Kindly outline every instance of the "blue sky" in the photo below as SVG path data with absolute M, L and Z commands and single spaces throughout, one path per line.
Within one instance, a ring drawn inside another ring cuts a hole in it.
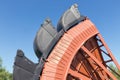
M 58 21 L 60 17 L 66 9 L 67 10 L 72 4 L 76 3 L 79 5 L 79 9 L 81 13 L 82 14 L 88 16 L 97 27 L 107 43 L 109 47 L 120 64 L 120 46 L 119 48 L 120 42 L 120 0 L 95 0 L 50 0 L 0 0 L 0 57 L 2 58 L 4 67 L 9 71 L 12 72 L 13 68 L 14 57 L 15 57 L 17 48 L 18 49 L 22 49 L 25 53 L 26 56 L 29 57 L 32 61 L 37 62 L 37 58 L 34 53 L 33 47 L 33 43 L 35 35 L 40 26 L 40 25 L 44 20 L 46 18 L 51 18 L 53 25 L 56 26 Z

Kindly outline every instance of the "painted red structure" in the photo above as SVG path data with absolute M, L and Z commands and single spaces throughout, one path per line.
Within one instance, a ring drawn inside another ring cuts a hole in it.
M 113 80 L 117 80 L 113 74 L 111 73 L 109 69 L 112 69 L 107 64 L 110 62 L 116 63 L 115 64 L 120 71 L 120 67 L 116 60 L 112 54 L 110 50 L 106 44 L 98 30 L 96 28 L 94 24 L 88 19 L 87 19 L 83 22 L 82 22 L 74 27 L 64 34 L 51 53 L 47 60 L 49 62 L 46 62 L 40 80 L 109 80 L 112 78 Z M 109 57 L 109 60 L 106 60 L 103 55 L 105 55 L 104 54 Z

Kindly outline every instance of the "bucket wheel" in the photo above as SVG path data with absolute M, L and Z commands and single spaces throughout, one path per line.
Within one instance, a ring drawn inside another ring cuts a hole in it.
M 89 21 L 88 19 L 83 22 L 82 22 L 71 29 L 65 33 L 57 44 L 52 51 L 48 58 L 46 63 L 45 64 L 42 72 L 41 79 L 39 80 L 108 80 L 112 79 L 117 80 L 110 72 L 107 68 L 108 68 L 107 63 L 112 61 L 113 62 L 118 65 L 116 61 L 109 50 L 105 43 L 103 39 L 96 28 L 95 27 L 90 20 Z M 105 61 L 104 57 L 103 56 L 104 53 L 109 56 L 110 60 Z M 102 50 L 102 46 L 103 47 L 107 48 L 108 53 Z
M 92 22 L 87 18 L 79 13 L 78 9 L 76 4 L 70 7 L 61 17 L 59 21 L 56 30 L 53 26 L 50 19 L 46 19 L 41 26 L 41 27 L 37 33 L 34 42 L 34 49 L 35 53 L 39 60 L 39 62 L 35 63 L 30 60 L 25 56 L 23 51 L 18 49 L 14 64 L 13 79 L 14 80 L 117 80 L 115 76 L 111 73 L 113 72 L 117 75 L 120 76 L 117 72 L 110 67 L 109 66 L 111 63 L 115 65 L 120 71 L 120 67 L 101 35 Z

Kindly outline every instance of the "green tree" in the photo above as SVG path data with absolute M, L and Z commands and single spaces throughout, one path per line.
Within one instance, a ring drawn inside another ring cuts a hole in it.
M 0 57 L 0 80 L 12 80 L 12 74 L 7 71 L 2 65 L 2 59 Z
M 119 80 L 120 80 L 120 75 L 119 77 L 120 73 L 120 69 L 119 71 L 118 68 L 112 64 L 108 65 L 110 66 L 110 68 L 114 70 L 114 71 L 110 70 L 115 77 Z M 118 76 L 115 72 L 114 73 L 115 70 L 118 74 Z
M 2 61 L 0 57 L 0 70 L 2 66 Z

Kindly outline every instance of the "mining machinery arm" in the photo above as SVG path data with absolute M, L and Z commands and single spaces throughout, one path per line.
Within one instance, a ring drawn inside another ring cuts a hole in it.
M 76 4 L 74 4 L 66 11 L 65 12 L 60 19 L 56 28 L 55 27 L 54 28 L 50 19 L 46 19 L 41 26 L 36 35 L 34 42 L 34 50 L 37 57 L 39 61 L 40 62 L 36 63 L 33 62 L 25 56 L 23 51 L 21 50 L 17 50 L 17 54 L 15 58 L 13 74 L 13 80 L 117 80 L 117 79 L 112 73 L 113 71 L 116 75 L 120 76 L 120 74 L 118 73 L 109 66 L 111 64 L 115 65 L 120 71 L 120 67 L 118 63 L 99 32 L 96 27 L 90 20 L 90 19 L 85 16 L 81 15 Z

